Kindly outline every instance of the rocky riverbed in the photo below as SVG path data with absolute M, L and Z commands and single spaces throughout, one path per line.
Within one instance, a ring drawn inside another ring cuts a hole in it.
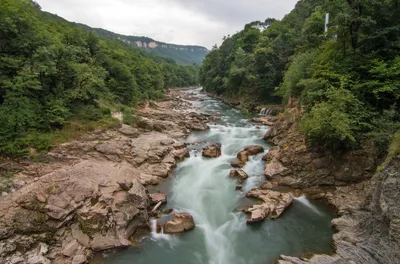
M 86 263 L 95 251 L 128 246 L 134 243 L 135 236 L 143 230 L 149 230 L 149 214 L 154 206 L 147 186 L 159 184 L 169 177 L 176 164 L 188 156 L 188 148 L 179 139 L 193 131 L 206 130 L 210 128 L 205 124 L 211 122 L 215 117 L 192 112 L 193 107 L 191 102 L 195 97 L 177 90 L 170 90 L 163 101 L 146 104 L 137 113 L 137 123 L 135 127 L 123 125 L 118 129 L 105 131 L 96 131 L 83 136 L 77 140 L 63 144 L 41 157 L 48 162 L 42 163 L 25 161 L 15 162 L 20 171 L 14 178 L 14 190 L 0 200 L 0 263 L 27 263 L 31 264 L 60 263 L 77 264 Z
M 326 255 L 316 255 L 311 258 L 297 258 L 282 256 L 278 263 L 287 264 L 313 263 L 317 264 L 364 263 L 400 263 L 400 206 L 398 202 L 400 195 L 400 157 L 395 157 L 382 171 L 376 172 L 378 162 L 376 153 L 373 147 L 366 142 L 361 149 L 338 154 L 334 154 L 308 145 L 300 131 L 300 119 L 303 112 L 294 104 L 289 104 L 286 112 L 278 117 L 272 117 L 258 118 L 256 121 L 272 126 L 265 137 L 273 146 L 264 158 L 266 161 L 265 174 L 274 185 L 296 189 L 315 199 L 323 199 L 337 208 L 340 217 L 332 220 L 332 226 L 337 231 L 332 238 L 336 253 L 330 256 Z

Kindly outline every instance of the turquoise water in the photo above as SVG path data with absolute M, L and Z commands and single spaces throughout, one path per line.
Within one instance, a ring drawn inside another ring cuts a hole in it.
M 238 111 L 218 101 L 199 93 L 204 101 L 194 103 L 201 111 L 220 114 L 222 120 L 210 125 L 210 131 L 192 133 L 185 141 L 190 144 L 191 151 L 190 158 L 179 164 L 171 180 L 161 188 L 168 194 L 168 203 L 165 208 L 173 208 L 178 212 L 189 212 L 194 218 L 197 228 L 184 234 L 173 236 L 153 233 L 143 240 L 139 248 L 131 248 L 104 255 L 103 261 L 107 264 L 158 264 L 264 264 L 273 263 L 281 254 L 297 256 L 312 252 L 317 253 L 329 253 L 331 249 L 330 245 L 333 233 L 329 222 L 335 217 L 333 211 L 325 205 L 309 201 L 306 197 L 296 198 L 292 206 L 278 219 L 265 221 L 255 225 L 246 225 L 246 215 L 235 209 L 247 201 L 244 194 L 264 181 L 262 156 L 267 152 L 269 147 L 262 138 L 268 128 L 251 123 Z M 247 145 L 261 145 L 266 149 L 265 153 L 250 158 L 244 169 L 250 177 L 243 186 L 243 192 L 235 191 L 237 182 L 229 177 L 230 162 L 235 160 L 236 153 Z M 222 143 L 222 156 L 215 159 L 206 159 L 201 156 L 201 147 L 211 143 Z M 198 93 L 197 89 L 189 91 Z

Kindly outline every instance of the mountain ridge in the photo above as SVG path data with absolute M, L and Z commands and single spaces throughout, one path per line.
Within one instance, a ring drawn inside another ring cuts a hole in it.
M 172 59 L 177 63 L 182 65 L 195 64 L 201 64 L 205 57 L 210 51 L 205 47 L 197 45 L 182 45 L 169 43 L 155 40 L 149 37 L 143 36 L 124 35 L 117 33 L 101 28 L 94 28 L 89 26 L 85 24 L 72 22 L 74 24 L 84 29 L 93 31 L 99 34 L 99 35 L 113 39 L 118 39 L 126 43 L 139 48 L 144 49 L 149 52 L 160 56 L 165 57 Z

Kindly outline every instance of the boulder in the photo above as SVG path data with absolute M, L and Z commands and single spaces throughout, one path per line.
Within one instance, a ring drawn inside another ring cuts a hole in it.
M 249 158 L 247 157 L 249 157 L 249 153 L 246 151 L 244 150 L 242 151 L 237 154 L 237 158 L 242 162 L 244 163 L 248 162 Z
M 172 234 L 181 233 L 191 230 L 195 228 L 195 224 L 193 218 L 190 214 L 186 213 L 177 213 L 173 215 L 172 220 L 168 221 L 164 224 L 164 232 L 168 234 Z
M 221 156 L 221 144 L 214 144 L 209 146 L 208 146 L 203 149 L 202 154 L 205 157 L 211 158 L 215 158 Z
M 293 202 L 292 196 L 288 193 L 282 193 L 269 190 L 255 189 L 251 191 L 245 196 L 252 198 L 255 198 L 261 200 L 263 204 L 257 204 L 243 210 L 251 215 L 247 222 L 248 223 L 252 223 L 261 221 L 267 218 L 274 219 L 280 217 L 287 207 L 289 207 Z
M 260 153 L 264 152 L 264 148 L 262 146 L 252 145 L 254 146 L 249 146 L 244 149 L 249 155 L 256 155 Z
M 245 165 L 245 163 L 240 161 L 234 161 L 236 162 L 231 162 L 231 166 L 235 168 L 243 168 Z
M 242 170 L 231 170 L 229 175 L 230 175 L 231 178 L 237 178 L 238 183 L 240 183 L 240 184 L 244 182 L 248 177 L 248 175 Z
M 165 203 L 167 202 L 167 197 L 165 193 L 152 193 L 154 194 L 150 194 L 151 199 L 151 203 L 154 205 L 160 203 L 158 202 Z

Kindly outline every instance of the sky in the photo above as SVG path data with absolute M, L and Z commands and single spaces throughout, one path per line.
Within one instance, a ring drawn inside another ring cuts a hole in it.
M 175 44 L 204 46 L 210 49 L 215 44 L 219 45 L 222 41 L 223 36 L 231 35 L 242 29 L 246 23 L 258 20 L 262 21 L 270 17 L 280 19 L 294 8 L 297 0 L 36 0 L 41 6 L 43 10 L 56 14 L 70 21 L 86 24 L 92 27 L 102 28 L 119 34 L 150 37 L 156 40 Z

